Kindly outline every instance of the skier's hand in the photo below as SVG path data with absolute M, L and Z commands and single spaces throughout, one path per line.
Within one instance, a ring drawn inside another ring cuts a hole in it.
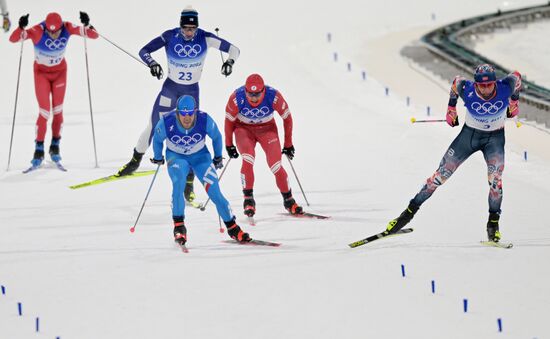
M 230 158 L 238 158 L 239 156 L 239 152 L 238 154 L 237 150 L 235 146 L 226 146 L 226 150 Z
M 223 158 L 220 156 L 216 157 L 214 157 L 212 161 L 216 169 L 220 169 L 223 168 Z
M 507 110 L 507 117 L 509 118 L 513 118 L 519 114 L 519 108 L 518 103 L 519 105 L 519 100 L 510 100 L 509 102 L 509 106 Z
M 234 60 L 232 59 L 227 59 L 223 64 L 221 69 L 221 73 L 226 76 L 229 76 L 232 72 L 232 67 L 234 63 Z
M 284 147 L 282 150 L 282 154 L 286 154 L 291 161 L 294 158 L 295 150 L 294 146 L 292 145 L 289 147 Z
M 89 25 L 90 20 L 89 15 L 85 12 L 80 11 L 80 20 L 84 27 L 88 27 Z
M 154 62 L 149 66 L 150 68 L 151 75 L 155 77 L 160 80 L 161 79 L 163 78 L 163 70 L 161 66 L 158 63 Z
M 165 161 L 164 156 L 162 156 L 161 159 L 157 159 L 151 158 L 150 160 L 153 164 L 160 165 L 164 165 Z
M 446 120 L 449 126 L 454 127 L 459 125 L 458 117 L 456 109 L 456 107 L 450 106 L 448 106 L 446 116 Z
M 18 23 L 19 28 L 23 29 L 28 25 L 29 19 L 29 14 L 28 14 L 21 16 L 19 20 L 19 25 Z
M 8 32 L 11 26 L 11 22 L 9 18 L 9 14 L 7 13 L 3 15 L 3 22 L 2 27 L 6 33 L 7 32 Z

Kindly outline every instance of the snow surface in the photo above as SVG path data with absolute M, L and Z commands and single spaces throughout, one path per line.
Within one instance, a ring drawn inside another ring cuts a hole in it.
M 356 65 L 368 68 L 368 59 L 361 58 L 369 41 L 400 31 L 434 27 L 472 15 L 537 3 L 533 1 L 465 1 L 443 4 L 439 1 L 342 1 L 338 5 L 282 0 L 265 9 L 256 1 L 194 3 L 201 15 L 201 26 L 210 31 L 219 26 L 221 35 L 239 46 L 242 53 L 230 78 L 219 75 L 220 56 L 211 50 L 201 83 L 201 105 L 223 126 L 225 103 L 232 90 L 242 84 L 249 73 L 259 72 L 286 97 L 294 116 L 296 157 L 293 162 L 311 204 L 308 210 L 333 216 L 327 221 L 296 219 L 283 215 L 282 200 L 258 147 L 256 173 L 257 227 L 248 226 L 242 216 L 238 159 L 230 163 L 221 186 L 244 227 L 253 237 L 284 243 L 279 249 L 226 244 L 227 235 L 218 233 L 218 220 L 214 209 L 186 211 L 190 254 L 181 254 L 171 240 L 170 181 L 164 168 L 157 178 L 135 233 L 129 234 L 152 177 L 137 178 L 71 191 L 68 186 L 114 173 L 131 155 L 131 150 L 144 127 L 161 84 L 145 68 L 101 39 L 88 42 L 96 136 L 100 168 L 95 169 L 82 40 L 73 36 L 66 55 L 69 67 L 62 149 L 66 174 L 50 167 L 24 176 L 21 172 L 31 160 L 37 107 L 33 88 L 31 43 L 25 43 L 11 169 L 0 175 L 0 284 L 6 287 L 6 295 L 0 295 L 0 338 L 446 338 L 546 338 L 550 331 L 544 322 L 550 313 L 550 267 L 544 261 L 550 254 L 550 230 L 544 216 L 550 190 L 548 161 L 536 157 L 524 162 L 523 153 L 508 145 L 501 229 L 505 240 L 515 242 L 512 251 L 481 247 L 487 215 L 486 168 L 481 154 L 476 154 L 422 207 L 412 224 L 416 232 L 351 250 L 346 244 L 382 230 L 389 219 L 399 214 L 434 169 L 458 130 L 442 124 L 409 124 L 411 114 L 423 116 L 425 110 L 407 108 L 402 95 L 384 95 L 384 79 L 368 77 L 364 82 Z M 185 4 L 167 0 L 160 5 L 137 5 L 131 1 L 74 1 L 63 3 L 23 1 L 9 3 L 12 20 L 30 11 L 32 24 L 54 9 L 73 22 L 78 22 L 78 10 L 87 10 L 99 32 L 135 54 L 151 38 L 178 24 L 178 13 Z M 2 76 L 0 134 L 7 144 L 0 149 L 0 159 L 7 159 L 20 48 L 2 35 Z M 416 75 L 412 72 L 399 74 L 412 93 L 428 88 L 430 81 L 411 81 Z M 304 203 L 291 171 L 285 160 L 296 199 Z M 461 309 L 464 297 L 470 302 L 468 314 Z M 40 317 L 40 333 L 34 333 L 35 317 Z M 17 302 L 23 303 L 23 317 L 17 315 Z M 205 201 L 205 193 L 197 186 L 198 200 Z M 497 318 L 503 319 L 503 333 L 498 333 Z M 430 291 L 431 279 L 436 281 L 436 295 Z M 163 52 L 153 56 L 165 65 Z M 327 43 L 326 33 L 331 31 L 333 42 Z M 333 52 L 339 52 L 339 62 L 333 62 Z M 154 168 L 144 159 L 142 169 Z M 433 92 L 446 101 L 446 92 Z M 402 263 L 408 275 L 401 278 Z

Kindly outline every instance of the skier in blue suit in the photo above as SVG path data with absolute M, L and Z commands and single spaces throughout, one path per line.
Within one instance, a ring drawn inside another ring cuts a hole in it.
M 150 160 L 155 164 L 164 164 L 165 160 L 162 154 L 165 140 L 166 142 L 166 158 L 169 175 L 173 184 L 172 197 L 172 212 L 174 224 L 174 240 L 183 246 L 187 240 L 186 228 L 184 224 L 185 210 L 184 189 L 189 171 L 193 170 L 203 185 L 210 198 L 216 206 L 218 212 L 227 227 L 228 233 L 232 238 L 240 242 L 247 242 L 252 239 L 236 224 L 234 216 L 228 202 L 221 193 L 216 170 L 223 167 L 222 158 L 223 141 L 222 136 L 215 122 L 208 114 L 197 109 L 195 99 L 189 95 L 184 95 L 177 99 L 176 109 L 164 115 L 158 122 L 154 130 L 153 142 L 154 158 Z M 213 160 L 205 144 L 207 135 L 211 138 L 214 152 Z
M 207 52 L 210 47 L 217 49 L 228 54 L 228 59 L 222 64 L 221 73 L 228 77 L 232 72 L 232 68 L 240 53 L 237 47 L 213 33 L 205 31 L 199 28 L 198 13 L 195 9 L 189 7 L 181 11 L 180 26 L 166 31 L 151 41 L 140 50 L 139 54 L 144 63 L 150 68 L 151 75 L 160 80 L 164 74 L 161 65 L 154 60 L 150 54 L 164 47 L 168 64 L 168 73 L 161 90 L 157 97 L 147 126 L 140 136 L 134 149 L 132 159 L 119 170 L 117 174 L 121 176 L 129 175 L 138 169 L 143 155 L 149 146 L 153 135 L 153 130 L 162 115 L 173 110 L 177 99 L 183 95 L 192 95 L 199 108 L 199 83 L 205 62 Z M 186 200 L 194 201 L 193 184 L 193 172 L 191 171 L 187 180 L 185 195 Z

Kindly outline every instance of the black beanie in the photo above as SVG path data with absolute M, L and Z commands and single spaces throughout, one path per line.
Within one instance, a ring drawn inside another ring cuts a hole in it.
M 198 19 L 198 12 L 195 10 L 191 8 L 186 8 L 181 12 L 180 27 L 182 27 L 185 25 L 190 25 L 198 27 L 199 26 Z

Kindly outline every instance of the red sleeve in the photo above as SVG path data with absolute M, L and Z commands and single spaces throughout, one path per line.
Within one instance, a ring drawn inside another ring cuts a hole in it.
M 289 109 L 288 105 L 282 95 L 278 90 L 273 103 L 273 109 L 277 111 L 283 120 L 285 136 L 284 137 L 284 147 L 289 147 L 293 145 L 292 138 L 293 125 L 293 121 L 291 113 Z
M 26 40 L 31 39 L 33 42 L 33 44 L 37 44 L 40 40 L 41 39 L 44 32 L 42 26 L 40 25 L 36 25 L 27 30 L 22 29 L 18 27 L 14 30 L 10 36 L 9 40 L 14 43 L 21 41 L 22 36 L 23 34 L 23 40 Z
M 233 92 L 228 101 L 226 106 L 225 129 L 225 146 L 233 146 L 233 134 L 235 127 L 235 123 L 237 115 L 239 111 L 237 103 L 236 94 L 237 93 Z
M 72 35 L 76 35 L 83 36 L 84 34 L 84 29 L 85 29 L 87 38 L 93 39 L 97 39 L 99 35 L 98 34 L 92 26 L 84 28 L 85 27 L 79 26 L 77 26 L 69 22 L 65 22 L 65 27 L 71 36 Z

